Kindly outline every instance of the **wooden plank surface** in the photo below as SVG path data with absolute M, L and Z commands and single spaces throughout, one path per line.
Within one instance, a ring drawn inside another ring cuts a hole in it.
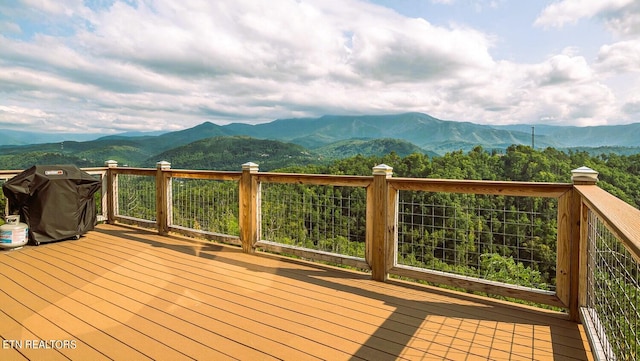
M 119 226 L 101 225 L 81 239 L 0 252 L 0 336 L 3 340 L 0 356 L 1 360 L 50 359 L 97 360 L 101 359 L 216 360 L 224 359 L 253 360 L 317 360 L 542 359 L 584 360 L 592 358 L 581 326 L 554 312 L 533 309 L 478 297 L 399 281 L 375 282 L 367 274 L 261 254 L 244 254 L 237 248 L 173 236 L 163 237 L 149 231 Z M 25 340 L 47 340 L 53 345 L 56 341 L 73 340 L 75 347 L 39 349 L 24 346 Z M 23 341 L 19 348 L 11 341 Z

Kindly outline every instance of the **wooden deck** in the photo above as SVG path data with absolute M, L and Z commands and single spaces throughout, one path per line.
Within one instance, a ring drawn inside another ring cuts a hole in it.
M 102 225 L 81 239 L 0 252 L 0 336 L 3 340 L 0 360 L 67 360 L 140 360 L 223 359 L 262 360 L 270 359 L 303 360 L 321 359 L 332 360 L 525 360 L 538 359 L 593 360 L 582 326 L 568 321 L 561 314 L 511 305 L 465 294 L 399 282 L 383 283 L 372 281 L 368 275 L 341 269 L 265 255 L 247 255 L 236 248 L 174 236 L 164 237 L 142 230 L 118 226 Z

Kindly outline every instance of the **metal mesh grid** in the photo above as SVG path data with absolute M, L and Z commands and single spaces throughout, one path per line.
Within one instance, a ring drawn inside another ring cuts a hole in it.
M 262 199 L 262 211 L 261 227 L 263 240 L 291 245 L 309 249 L 362 258 L 365 256 L 366 218 L 366 189 L 357 187 L 325 186 L 289 184 L 263 183 L 261 195 Z
M 100 217 L 104 215 L 103 211 L 103 203 L 102 205 L 103 198 L 107 190 L 103 189 L 103 185 L 101 185 L 101 187 L 94 195 L 94 199 L 96 210 L 96 214 Z M 104 176 L 103 174 L 92 174 L 93 177 L 101 181 L 103 181 L 102 180 Z
M 184 227 L 207 232 L 211 232 L 235 236 L 239 236 L 239 210 L 238 183 L 234 181 L 226 181 L 180 178 L 172 178 L 172 214 L 171 219 L 172 225 Z
M 605 356 L 609 359 L 626 360 L 637 360 L 640 356 L 640 265 L 631 255 L 613 233 L 609 231 L 597 215 L 589 209 L 588 220 L 588 246 L 586 308 L 588 314 L 594 326 Z
M 421 191 L 400 191 L 398 210 L 398 241 L 397 264 L 422 268 L 546 290 L 555 290 L 556 245 L 557 241 L 557 200 L 549 198 L 500 196 L 425 192 Z
M 117 198 L 118 202 L 117 213 L 120 216 L 130 217 L 150 221 L 156 221 L 156 183 L 154 176 L 150 176 L 123 174 L 118 174 L 118 194 Z
M 6 216 L 7 206 L 7 200 L 5 196 L 4 197 L 4 192 L 0 191 L 0 225 L 4 224 L 4 220 Z M 7 180 L 8 179 L 0 179 L 0 189 Z

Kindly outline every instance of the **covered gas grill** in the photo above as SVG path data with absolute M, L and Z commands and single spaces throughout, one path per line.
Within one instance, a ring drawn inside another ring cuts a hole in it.
M 36 245 L 43 243 L 74 238 L 78 238 L 87 231 L 92 230 L 96 223 L 96 208 L 94 195 L 100 188 L 101 184 L 99 180 L 73 165 L 36 165 L 24 171 L 6 182 L 3 186 L 3 192 L 9 202 L 10 214 L 19 214 L 21 218 L 29 227 L 29 240 Z

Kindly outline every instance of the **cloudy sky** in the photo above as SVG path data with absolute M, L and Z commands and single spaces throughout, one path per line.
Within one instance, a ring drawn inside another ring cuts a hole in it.
M 217 0 L 1 0 L 0 5 L 0 127 L 39 131 L 104 133 L 183 129 L 208 121 L 223 125 L 232 122 L 257 123 L 292 117 L 315 117 L 327 114 L 355 115 L 423 112 L 441 119 L 490 124 L 516 124 L 601 125 L 640 122 L 640 0 L 625 0 Z

